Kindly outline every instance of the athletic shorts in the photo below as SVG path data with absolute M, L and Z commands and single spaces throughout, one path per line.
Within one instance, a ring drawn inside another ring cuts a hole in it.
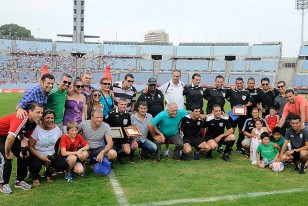
M 203 141 L 201 137 L 200 137 L 196 139 L 185 139 L 185 138 L 184 136 L 183 141 L 184 144 L 187 143 L 189 144 L 197 150 L 199 149 L 199 145 L 203 143 Z
M 232 128 L 234 128 L 239 127 L 237 128 L 241 131 L 242 130 L 244 125 L 247 118 L 247 117 L 243 115 L 244 116 L 240 116 L 238 119 L 234 120 L 231 118 L 229 118 L 230 123 Z
M 294 158 L 293 161 L 299 161 L 300 159 L 300 152 L 295 152 L 295 150 L 293 154 L 291 154 L 293 157 Z

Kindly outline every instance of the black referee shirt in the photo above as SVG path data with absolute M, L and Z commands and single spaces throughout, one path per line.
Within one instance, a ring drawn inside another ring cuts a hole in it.
M 268 114 L 269 114 L 270 107 L 273 106 L 274 106 L 274 101 L 277 95 L 278 96 L 280 94 L 278 90 L 275 87 L 272 91 L 264 92 L 264 90 L 261 90 L 257 95 L 256 100 L 259 104 L 261 102 L 262 104 L 262 106 L 265 110 L 267 115 Z
M 248 118 L 248 120 L 247 118 L 242 129 L 242 131 L 247 131 L 245 132 L 251 133 L 253 128 L 255 128 L 255 121 L 257 121 L 252 118 Z M 262 123 L 264 127 L 267 127 L 267 124 L 265 119 L 261 118 Z
M 124 128 L 123 127 L 127 127 L 131 125 L 130 115 L 126 110 L 124 113 L 120 113 L 118 110 L 118 108 L 113 108 L 109 113 L 108 117 L 107 122 L 110 126 L 111 127 L 122 127 L 123 133 L 124 137 L 127 137 L 126 132 L 124 132 Z
M 185 139 L 195 140 L 201 137 L 201 128 L 204 128 L 204 123 L 200 118 L 196 120 L 193 120 L 189 114 L 182 118 L 181 124 L 181 128 L 183 128 L 184 138 Z
M 212 107 L 216 104 L 220 105 L 222 107 L 222 111 L 224 109 L 225 101 L 226 90 L 223 88 L 219 89 L 215 88 L 206 88 L 203 93 L 203 98 L 207 100 L 208 101 L 207 105 L 206 114 L 208 114 L 212 113 Z
M 192 85 L 188 85 L 184 86 L 183 95 L 186 96 L 186 110 L 191 110 L 191 108 L 193 105 L 197 105 L 200 106 L 202 115 L 204 113 L 202 109 L 203 107 L 203 91 L 204 89 L 200 86 L 194 86 L 191 84 Z
M 146 112 L 150 113 L 153 117 L 153 118 L 159 113 L 164 110 L 164 98 L 163 94 L 160 90 L 156 89 L 155 95 L 153 96 L 148 92 L 146 93 L 142 93 L 139 97 L 136 104 L 135 109 L 137 112 L 139 104 L 140 101 L 144 101 L 148 103 L 148 111 Z
M 244 90 L 237 90 L 227 89 L 226 92 L 226 98 L 228 98 L 230 102 L 231 106 L 232 107 L 233 107 L 240 104 L 243 105 L 248 104 L 246 103 L 251 102 L 250 93 L 248 91 Z
M 210 115 L 206 120 L 205 122 L 205 126 L 207 129 L 206 136 L 206 140 L 214 139 L 215 138 L 220 135 L 225 133 L 225 128 L 229 130 L 231 127 L 229 120 L 227 116 L 223 116 L 219 119 L 215 119 L 214 115 Z

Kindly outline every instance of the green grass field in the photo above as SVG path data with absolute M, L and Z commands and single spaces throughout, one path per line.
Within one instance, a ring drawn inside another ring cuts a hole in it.
M 178 201 L 178 204 L 185 205 L 285 205 L 307 205 L 308 179 L 308 175 L 300 175 L 294 171 L 292 165 L 285 168 L 283 172 L 279 173 L 275 173 L 268 169 L 258 169 L 255 165 L 251 165 L 247 158 L 235 152 L 231 155 L 232 163 L 227 163 L 222 160 L 217 152 L 213 152 L 215 159 L 209 160 L 203 158 L 199 161 L 194 161 L 192 157 L 185 162 L 164 158 L 159 164 L 154 164 L 151 160 L 143 161 L 136 158 L 136 163 L 116 164 L 114 171 L 115 177 L 119 183 L 127 202 L 131 205 L 162 205 L 172 204 L 172 201 Z M 13 188 L 13 194 L 8 196 L 0 194 L 0 205 L 119 205 L 119 203 L 108 176 L 95 175 L 89 165 L 87 165 L 87 172 L 84 178 L 74 175 L 75 183 L 69 183 L 64 180 L 63 175 L 56 176 L 54 182 L 49 184 L 42 180 L 42 185 L 34 187 L 31 191 L 24 191 Z M 1 107 L 0 112 L 0 116 L 14 112 L 15 105 L 23 94 L 0 94 Z M 13 185 L 13 181 L 15 177 L 15 168 L 9 184 Z M 121 193 L 117 190 L 117 194 Z

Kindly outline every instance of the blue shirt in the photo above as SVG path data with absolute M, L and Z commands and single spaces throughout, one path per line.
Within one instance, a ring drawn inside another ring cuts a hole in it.
M 41 85 L 37 85 L 37 86 L 31 88 L 26 91 L 21 100 L 20 100 L 18 104 L 22 109 L 27 110 L 30 103 L 34 101 L 44 105 L 46 105 L 49 94 L 49 93 L 44 94 L 42 90 Z
M 104 94 L 100 94 L 103 96 L 100 97 L 100 101 L 103 105 L 103 116 L 106 118 L 111 110 L 113 109 L 113 100 L 111 96 L 112 95 L 108 95 L 108 97 L 106 98 L 102 95 Z
M 178 111 L 177 115 L 173 118 L 170 117 L 167 110 L 165 110 L 156 115 L 154 119 L 151 120 L 151 124 L 155 126 L 159 124 L 158 129 L 166 136 L 172 136 L 179 132 L 179 124 L 182 118 L 188 114 L 188 111 L 183 109 L 178 109 Z

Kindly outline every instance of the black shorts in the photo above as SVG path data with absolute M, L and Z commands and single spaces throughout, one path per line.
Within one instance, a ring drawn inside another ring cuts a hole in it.
M 299 161 L 300 159 L 300 152 L 295 152 L 295 150 L 293 154 L 291 154 L 293 157 L 293 161 Z
M 226 144 L 225 139 L 227 137 L 222 137 L 224 138 L 221 138 L 219 142 L 216 144 L 221 145 L 225 145 Z M 206 136 L 205 140 L 206 142 L 210 140 L 213 140 L 217 137 L 207 136 Z
M 185 139 L 185 138 L 184 136 L 183 141 L 184 144 L 187 143 L 189 144 L 197 150 L 198 148 L 199 150 L 199 145 L 203 143 L 203 141 L 201 137 L 199 137 L 196 139 Z
M 247 118 L 247 116 L 240 116 L 238 119 L 234 120 L 231 118 L 229 120 L 232 128 L 234 128 L 238 127 L 239 130 L 242 130 L 244 125 Z
M 125 137 L 123 138 L 117 138 L 113 139 L 114 143 L 114 146 L 117 148 L 121 148 L 121 145 L 124 144 L 130 144 L 131 142 L 129 138 Z

